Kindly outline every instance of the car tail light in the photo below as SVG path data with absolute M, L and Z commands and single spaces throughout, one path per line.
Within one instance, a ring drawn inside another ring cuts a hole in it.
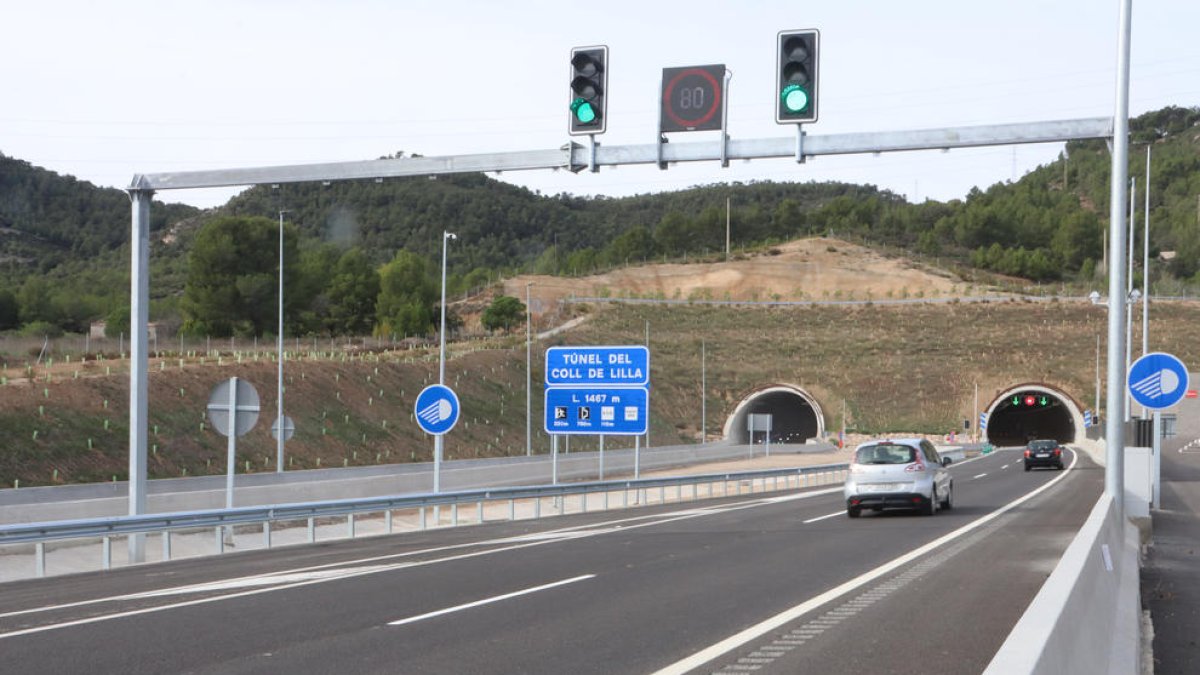
M 1062 452 L 1062 451 L 1060 447 L 1056 447 L 1052 453 L 1056 456 L 1061 456 Z
M 1031 455 L 1031 451 L 1028 449 L 1027 448 L 1024 452 L 1024 456 L 1025 458 L 1029 458 Z
M 926 468 L 925 464 L 921 462 L 916 462 L 905 467 L 905 472 L 924 472 Z

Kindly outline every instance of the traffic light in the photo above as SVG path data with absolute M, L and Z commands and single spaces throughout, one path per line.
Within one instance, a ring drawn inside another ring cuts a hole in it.
M 606 112 L 607 64 L 608 50 L 607 46 L 594 46 L 592 47 L 578 47 L 571 50 L 571 65 L 569 134 L 574 135 L 596 134 L 604 133 L 606 129 Z
M 813 30 L 782 31 L 778 34 L 777 57 L 776 120 L 780 124 L 815 122 L 818 116 L 818 65 L 819 31 Z

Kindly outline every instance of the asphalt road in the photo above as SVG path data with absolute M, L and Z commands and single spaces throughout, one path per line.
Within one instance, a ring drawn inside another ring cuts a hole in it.
M 1177 409 L 1177 436 L 1163 440 L 1161 464 L 1162 490 L 1159 511 L 1152 511 L 1153 535 L 1142 569 L 1141 584 L 1143 609 L 1149 610 L 1154 630 L 1153 650 L 1156 674 L 1165 675 L 1190 675 L 1200 671 L 1200 528 L 1200 399 L 1184 399 Z M 1194 372 L 1191 376 L 1194 387 L 1199 378 Z
M 980 673 L 1045 580 L 1103 489 L 1103 472 L 1080 453 L 1073 470 L 1023 472 L 1017 452 L 1004 451 L 953 466 L 956 508 L 928 517 L 905 513 L 867 514 L 856 520 L 846 519 L 839 490 L 801 491 L 346 541 L 0 585 L 0 649 L 6 671 L 69 673 L 578 673 L 739 672 L 756 665 L 759 673 Z

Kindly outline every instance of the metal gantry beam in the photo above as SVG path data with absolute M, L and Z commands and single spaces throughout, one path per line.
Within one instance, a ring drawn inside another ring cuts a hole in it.
M 423 176 L 461 173 L 553 169 L 580 171 L 590 166 L 592 148 L 573 143 L 554 150 L 526 151 L 435 157 L 413 157 L 353 162 L 145 174 L 135 176 L 129 190 L 160 190 Z M 1071 140 L 1112 138 L 1113 124 L 1111 118 L 1089 118 L 1069 120 L 917 130 L 804 136 L 804 157 L 1059 142 Z M 790 137 L 758 139 L 735 139 L 684 143 L 596 146 L 594 159 L 596 166 L 611 166 L 707 161 L 796 158 L 796 138 Z
M 131 353 L 129 514 L 138 515 L 145 513 L 146 480 L 149 271 L 149 238 L 150 204 L 154 191 L 270 184 L 391 178 L 466 173 L 548 169 L 579 171 L 589 167 L 688 162 L 786 158 L 798 161 L 811 156 L 859 154 L 1058 142 L 1088 139 L 1114 139 L 1114 120 L 1108 117 L 902 131 L 804 136 L 801 150 L 796 137 L 736 140 L 723 135 L 718 141 L 592 147 L 571 143 L 558 149 L 432 157 L 413 157 L 350 162 L 144 174 L 136 175 L 127 189 L 133 202 L 131 300 L 133 345 Z M 1109 476 L 1113 475 L 1113 390 L 1124 391 L 1124 373 L 1109 372 Z M 1112 321 L 1120 326 L 1124 315 L 1110 307 L 1110 365 L 1114 347 L 1124 349 L 1120 337 L 1112 339 Z M 141 537 L 130 538 L 131 560 L 142 561 L 144 553 Z M 1123 231 L 1114 230 L 1113 257 L 1124 250 Z M 1128 134 L 1123 112 L 1115 124 L 1118 141 Z M 1124 209 L 1123 191 L 1114 191 L 1113 205 Z M 1126 50 L 1125 84 L 1127 92 L 1128 59 Z

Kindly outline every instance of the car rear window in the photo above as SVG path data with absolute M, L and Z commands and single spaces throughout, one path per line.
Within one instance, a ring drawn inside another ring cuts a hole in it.
M 859 448 L 854 461 L 859 464 L 908 464 L 914 462 L 914 448 L 905 445 L 893 444 L 875 444 Z
M 1028 447 L 1033 450 L 1050 450 L 1057 447 L 1057 442 L 1052 440 L 1040 440 L 1038 441 L 1033 441 L 1029 443 Z

